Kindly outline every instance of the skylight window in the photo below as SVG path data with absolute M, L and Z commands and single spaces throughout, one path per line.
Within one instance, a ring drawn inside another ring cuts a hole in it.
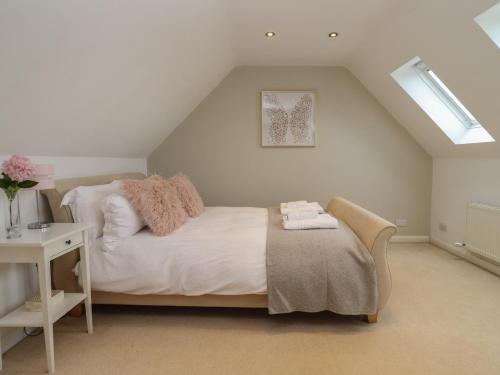
M 418 56 L 396 70 L 391 75 L 399 84 L 415 101 L 450 139 L 454 144 L 461 144 L 491 142 L 495 141 L 474 116 L 452 92 L 430 67 L 428 67 Z
M 414 65 L 414 67 L 421 77 L 424 82 L 430 87 L 449 108 L 462 122 L 466 128 L 470 128 L 480 126 L 479 122 L 476 119 L 458 99 L 446 86 L 434 72 L 421 61 L 420 61 Z
M 496 45 L 500 48 L 500 2 L 494 6 L 475 18 L 475 20 L 488 36 L 494 41 Z

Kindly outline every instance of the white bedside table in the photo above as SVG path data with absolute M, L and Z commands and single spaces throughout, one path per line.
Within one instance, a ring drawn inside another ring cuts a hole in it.
M 81 302 L 85 302 L 87 329 L 89 334 L 93 333 L 91 302 L 91 295 L 88 253 L 88 239 L 87 230 L 92 226 L 85 224 L 61 223 L 54 223 L 47 231 L 31 230 L 26 229 L 22 231 L 22 237 L 17 239 L 6 239 L 4 232 L 0 234 L 0 263 L 37 263 L 42 307 L 42 312 L 29 312 L 23 305 L 0 319 L 0 327 L 43 327 L 49 373 L 53 373 L 55 369 L 53 334 L 53 324 Z M 65 293 L 63 302 L 52 305 L 51 300 L 51 280 L 50 261 L 75 249 L 79 248 L 81 263 L 81 268 L 83 287 L 83 293 Z M 2 368 L 1 349 L 0 351 L 0 371 Z

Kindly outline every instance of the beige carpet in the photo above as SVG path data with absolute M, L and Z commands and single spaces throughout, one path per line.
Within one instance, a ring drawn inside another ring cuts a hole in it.
M 500 374 L 500 278 L 430 245 L 399 244 L 391 246 L 390 257 L 394 286 L 389 305 L 381 314 L 380 323 L 369 325 L 354 317 L 342 317 L 327 313 L 316 315 L 299 314 L 269 317 L 263 310 L 164 308 L 94 308 L 95 335 L 84 334 L 84 318 L 64 318 L 55 327 L 56 364 L 57 374 L 266 374 L 378 374 L 389 375 L 432 374 L 447 375 Z M 38 374 L 46 371 L 43 336 L 28 338 L 4 355 L 4 374 Z

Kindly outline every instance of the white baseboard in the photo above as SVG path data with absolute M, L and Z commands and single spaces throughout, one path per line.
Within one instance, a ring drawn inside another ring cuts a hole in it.
M 477 266 L 495 274 L 496 275 L 500 276 L 500 266 L 496 265 L 478 257 L 471 253 L 464 247 L 458 247 L 435 238 L 431 238 L 430 241 L 432 244 L 447 251 L 476 265 Z
M 428 243 L 429 241 L 429 236 L 393 236 L 390 241 L 390 242 L 395 243 Z
M 458 247 L 435 238 L 431 238 L 430 240 L 431 244 L 432 244 L 445 250 L 453 254 L 454 255 L 465 258 L 467 253 L 465 247 Z

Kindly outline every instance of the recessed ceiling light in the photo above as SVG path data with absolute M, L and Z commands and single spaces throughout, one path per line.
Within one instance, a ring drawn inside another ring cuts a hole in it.
M 327 35 L 331 38 L 334 38 L 338 37 L 339 33 L 338 35 L 338 32 L 332 32 Z
M 276 33 L 272 31 L 269 31 L 265 33 L 265 36 L 268 37 L 273 37 L 277 34 Z

